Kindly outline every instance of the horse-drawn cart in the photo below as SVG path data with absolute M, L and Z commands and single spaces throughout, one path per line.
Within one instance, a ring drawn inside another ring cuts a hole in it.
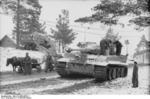
M 6 65 L 7 67 L 10 63 L 12 65 L 14 73 L 15 72 L 22 73 L 26 72 L 24 70 L 24 61 L 23 63 L 24 58 L 22 57 L 11 57 L 13 58 L 8 58 L 7 61 Z M 41 71 L 41 67 L 40 64 L 37 59 L 33 59 L 32 57 L 31 62 L 32 70 L 34 68 L 35 70 L 36 68 L 39 73 Z M 17 71 L 15 70 L 18 69 Z

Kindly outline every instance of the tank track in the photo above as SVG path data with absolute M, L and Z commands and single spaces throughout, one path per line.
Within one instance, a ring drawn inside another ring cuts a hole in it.
M 58 63 L 57 64 L 55 68 L 56 72 L 62 77 L 64 78 L 67 77 L 67 78 L 70 77 L 93 77 L 93 70 L 90 72 L 85 72 L 84 73 L 84 69 L 85 67 L 85 71 L 87 70 L 87 66 L 83 67 L 85 66 L 80 66 L 81 64 L 76 65 L 76 67 L 77 67 L 79 68 L 75 68 L 73 67 L 72 69 L 70 65 L 70 71 L 67 67 L 66 68 L 67 64 L 66 62 L 60 62 Z M 74 69 L 79 69 L 77 71 L 75 70 L 74 72 Z M 91 69 L 93 68 L 88 68 Z
M 94 76 L 97 81 L 102 81 L 111 80 L 121 77 L 126 77 L 128 72 L 128 68 L 127 67 L 119 66 L 108 66 L 104 67 L 100 66 L 95 66 L 94 72 Z
M 67 77 L 69 75 L 66 69 L 66 63 L 64 62 L 60 63 L 57 63 L 55 70 L 56 70 L 58 74 L 62 77 Z
M 126 77 L 128 72 L 128 68 L 124 66 L 118 66 L 114 65 L 102 66 L 97 65 L 97 67 L 95 64 L 94 68 L 93 75 L 97 82 L 98 81 L 104 81 L 111 80 L 121 77 Z M 66 65 L 66 63 L 64 62 L 60 62 L 62 63 L 58 63 L 56 66 L 56 68 L 55 68 L 57 73 L 62 77 L 67 77 L 71 76 L 71 72 L 70 74 L 68 70 L 67 72 Z M 81 74 L 83 74 L 82 72 Z M 92 74 L 91 75 L 92 77 Z

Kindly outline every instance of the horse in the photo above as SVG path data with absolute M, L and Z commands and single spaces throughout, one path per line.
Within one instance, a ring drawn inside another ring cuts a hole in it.
M 13 72 L 17 72 L 16 71 L 17 66 L 19 66 L 22 72 L 23 70 L 23 65 L 22 64 L 23 60 L 21 59 L 16 58 L 18 57 L 11 57 L 13 58 L 8 58 L 7 61 L 6 65 L 7 67 L 10 63 L 11 64 L 13 68 Z
M 11 57 L 13 58 L 8 58 L 7 61 L 6 65 L 7 67 L 10 63 L 11 64 L 13 68 L 13 72 L 16 72 L 16 70 L 17 67 L 18 65 L 20 70 L 18 71 L 22 73 L 24 70 L 24 66 L 23 62 L 24 58 L 20 57 Z M 31 62 L 32 68 L 36 68 L 39 73 L 41 70 L 41 69 L 40 65 L 36 59 L 31 59 Z

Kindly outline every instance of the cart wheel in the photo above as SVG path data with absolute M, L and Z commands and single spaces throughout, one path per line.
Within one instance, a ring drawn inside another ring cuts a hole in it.
M 37 72 L 41 72 L 41 66 L 37 66 L 36 69 L 37 67 Z
M 20 66 L 18 66 L 17 71 L 19 73 L 23 73 L 23 71 Z

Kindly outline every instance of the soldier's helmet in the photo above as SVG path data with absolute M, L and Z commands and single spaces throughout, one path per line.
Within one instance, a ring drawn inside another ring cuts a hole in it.
M 29 56 L 29 53 L 27 51 L 26 56 Z

